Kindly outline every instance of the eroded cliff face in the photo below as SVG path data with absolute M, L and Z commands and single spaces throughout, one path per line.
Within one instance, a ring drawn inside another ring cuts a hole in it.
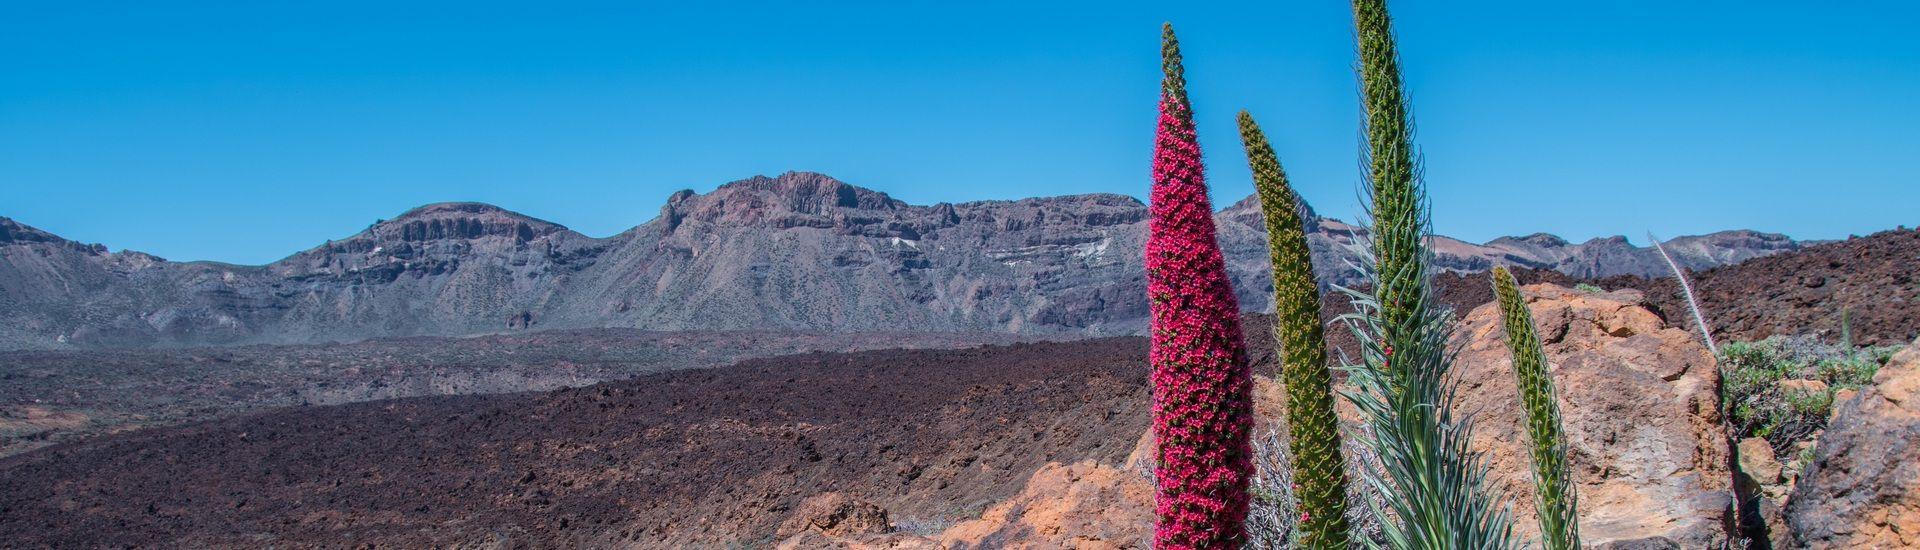
M 609 240 L 589 238 L 556 225 L 475 202 L 426 205 L 352 235 L 264 266 L 239 266 L 206 262 L 175 263 L 137 252 L 108 253 L 97 245 L 88 246 L 32 234 L 0 244 L 0 301 L 0 317 L 20 322 L 0 331 L 0 344 L 9 347 L 124 347 L 243 343 L 288 343 L 360 339 L 383 336 L 478 334 L 530 327 L 547 298 L 564 287 L 565 278 L 592 265 Z
M 552 223 L 479 203 L 434 203 L 266 266 L 171 262 L 136 252 L 107 253 L 106 247 L 76 243 L 5 219 L 0 224 L 0 306 L 0 345 L 9 348 L 311 342 L 411 335 L 465 335 L 548 328 L 749 329 L 987 331 L 1090 335 L 1131 334 L 1144 329 L 1146 310 L 1143 266 L 1146 206 L 1132 197 L 1100 194 L 918 206 L 820 174 L 795 172 L 730 182 L 705 195 L 684 190 L 671 196 L 654 220 L 608 238 L 591 238 Z M 1634 248 L 1620 238 L 1572 244 L 1551 236 L 1537 235 L 1476 245 L 1436 236 L 1437 261 L 1443 268 L 1472 271 L 1499 265 L 1552 268 L 1577 276 L 1662 273 L 1651 250 Z M 1256 202 L 1245 199 L 1218 212 L 1219 237 L 1243 305 L 1256 312 L 1271 307 L 1263 218 Z M 1705 267 L 1796 247 L 1782 236 L 1730 232 L 1677 239 L 1671 247 L 1692 267 Z M 1352 283 L 1347 246 L 1362 229 L 1309 212 L 1312 251 L 1325 281 Z
M 384 331 L 385 335 L 461 335 L 543 327 L 546 303 L 580 273 L 592 267 L 610 244 L 606 240 L 590 238 L 559 225 L 478 203 L 441 203 L 416 208 L 392 220 L 380 222 L 357 234 L 286 258 L 265 268 L 273 276 L 263 281 L 284 306 L 278 317 L 261 328 L 279 340 L 363 338 Z
M 566 308 L 580 323 L 602 318 L 616 324 L 671 328 L 706 326 L 733 328 L 826 327 L 836 330 L 886 330 L 909 327 L 931 330 L 1120 333 L 1134 331 L 1144 317 L 1144 282 L 1139 263 L 1144 205 L 1128 197 L 1104 195 L 916 206 L 814 174 L 791 174 L 777 178 L 757 178 L 729 184 L 707 195 L 678 194 L 668 202 L 659 218 L 628 233 L 631 239 L 605 256 L 602 269 L 571 292 Z

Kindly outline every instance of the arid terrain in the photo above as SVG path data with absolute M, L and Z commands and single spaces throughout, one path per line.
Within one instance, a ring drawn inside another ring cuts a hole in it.
M 1920 229 L 1896 229 L 1844 240 L 1810 245 L 1798 250 L 1688 273 L 1717 340 L 1753 341 L 1775 336 L 1813 336 L 1833 343 L 1843 338 L 1842 319 L 1846 319 L 1848 336 L 1857 345 L 1899 345 L 1920 337 L 1920 266 Z M 1647 277 L 1624 275 L 1599 278 L 1578 278 L 1554 271 L 1521 269 L 1514 272 L 1521 283 L 1549 282 L 1566 286 L 1585 284 L 1607 290 L 1630 288 L 1644 291 L 1650 308 L 1670 322 L 1693 329 L 1679 286 L 1671 276 Z M 1493 295 L 1484 273 L 1455 273 L 1441 273 L 1436 279 L 1444 303 L 1462 312 L 1493 300 Z
M 659 374 L 580 388 L 496 396 L 425 397 L 325 407 L 302 407 L 200 424 L 137 431 L 0 459 L 0 536 L 16 545 L 122 546 L 158 543 L 164 546 L 332 545 L 347 542 L 416 547 L 508 541 L 546 546 L 635 541 L 658 545 L 765 541 L 797 500 L 823 490 L 853 491 L 885 504 L 903 519 L 936 524 L 964 519 L 1013 492 L 1046 461 L 1115 460 L 1128 454 L 1147 421 L 1143 339 L 1125 338 L 938 351 L 882 351 L 751 360 L 733 367 Z
M 1719 339 L 1758 340 L 1771 336 L 1814 335 L 1832 342 L 1841 339 L 1843 318 L 1855 343 L 1871 345 L 1904 344 L 1919 336 L 1920 318 L 1920 229 L 1898 229 L 1808 247 L 1795 253 L 1771 256 L 1702 271 L 1694 275 L 1695 288 Z M 1615 277 L 1597 281 L 1603 286 L 1613 285 L 1643 288 L 1662 312 L 1684 313 L 1677 286 L 1670 277 L 1644 281 L 1632 277 Z
M 830 493 L 859 499 L 828 513 L 839 521 L 878 521 L 886 540 L 1048 541 L 1047 529 L 1099 529 L 1103 537 L 1138 537 L 1145 527 L 1095 513 L 1104 506 L 1143 511 L 1146 479 L 1126 465 L 1147 422 L 1144 338 L 1125 337 L 938 350 L 817 353 L 748 360 L 730 367 L 661 373 L 581 387 L 501 395 L 420 397 L 327 406 L 300 406 L 79 440 L 0 460 L 0 537 L 23 545 L 328 546 L 350 541 L 385 546 L 518 546 L 763 547 L 792 538 L 810 549 L 826 531 L 783 532 L 798 516 L 818 512 L 808 498 Z M 1726 540 L 1710 513 L 1731 496 L 1713 413 L 1691 408 L 1713 375 L 1692 336 L 1644 309 L 1622 307 L 1641 295 L 1528 287 L 1574 315 L 1548 317 L 1555 363 L 1578 370 L 1567 381 L 1576 433 L 1640 441 L 1629 446 L 1582 440 L 1581 464 L 1592 463 L 1589 508 L 1625 513 L 1594 520 L 1593 537 L 1655 536 L 1671 542 Z M 1499 347 L 1482 341 L 1493 316 L 1481 307 L 1462 336 L 1478 342 L 1462 359 L 1497 383 Z M 1250 355 L 1261 373 L 1273 368 L 1264 315 L 1246 319 Z M 1509 390 L 1469 393 L 1468 405 L 1513 423 Z M 1524 462 L 1499 452 L 1502 479 L 1524 479 Z M 1497 450 L 1516 428 L 1494 422 L 1485 442 Z M 1668 505 L 1650 510 L 1631 497 L 1670 493 Z M 1457 300 L 1479 281 L 1466 277 L 1446 286 Z M 1664 464 L 1698 469 L 1646 477 Z M 1599 391 L 1623 383 L 1643 384 L 1641 392 Z M 1695 411 L 1670 417 L 1648 407 Z M 1697 458 L 1667 456 L 1691 447 Z M 861 530 L 832 536 L 860 540 Z
M 348 542 L 390 546 L 564 546 L 630 544 L 646 547 L 768 546 L 794 535 L 782 529 L 818 494 L 851 495 L 880 511 L 889 540 L 1036 540 L 1035 514 L 1083 514 L 1087 507 L 1133 509 L 1145 479 L 1123 465 L 1146 427 L 1145 339 L 1137 337 L 1018 343 L 1016 334 L 824 333 L 599 329 L 539 331 L 468 338 L 414 337 L 331 345 L 0 352 L 0 392 L 8 455 L 0 461 L 0 539 L 16 546 L 332 546 Z M 1696 279 L 1717 336 L 1736 341 L 1788 333 L 1838 340 L 1838 309 L 1847 311 L 1850 337 L 1863 344 L 1913 341 L 1920 295 L 1910 274 L 1920 266 L 1920 236 L 1905 229 L 1815 246 L 1700 272 Z M 1538 307 L 1563 307 L 1600 328 L 1550 344 L 1558 362 L 1601 369 L 1569 383 L 1576 388 L 1641 380 L 1695 400 L 1706 379 L 1672 282 L 1631 276 L 1581 280 L 1556 271 L 1520 269 L 1521 283 L 1547 282 L 1568 288 Z M 1690 540 L 1725 538 L 1700 514 L 1727 490 L 1725 468 L 1689 470 L 1687 485 L 1648 485 L 1619 471 L 1644 461 L 1634 448 L 1592 447 L 1594 506 L 1638 510 L 1629 497 L 1676 490 L 1672 508 L 1687 522 L 1649 532 L 1640 514 L 1600 522 L 1598 533 Z M 1622 422 L 1677 422 L 1659 437 L 1713 441 L 1701 424 L 1601 412 L 1648 406 L 1602 396 L 1570 413 L 1587 433 L 1624 437 Z M 1437 280 L 1442 302 L 1463 315 L 1492 299 L 1485 274 L 1444 273 Z M 1256 369 L 1270 370 L 1273 354 L 1265 316 L 1254 314 L 1244 324 Z M 1124 537 L 1138 529 L 1108 517 L 1104 537 Z M 1325 317 L 1344 311 L 1344 298 L 1329 292 Z M 1624 315 L 1631 329 L 1605 328 L 1608 315 Z M 1337 328 L 1328 332 L 1342 349 L 1351 337 Z M 1509 455 L 1497 463 L 1524 477 Z M 1484 312 L 1468 329 L 1488 331 Z M 1816 472 L 1839 459 L 1810 461 Z
M 424 337 L 377 339 L 352 344 L 277 346 L 262 345 L 165 349 L 53 350 L 0 351 L 0 440 L 0 457 L 64 441 L 144 427 L 171 425 L 278 407 L 324 405 L 418 396 L 508 393 L 582 386 L 665 371 L 726 366 L 745 359 L 818 351 L 825 352 L 899 348 L 948 348 L 1031 340 L 1035 337 L 1001 333 L 855 333 L 831 334 L 776 331 L 703 331 L 647 332 L 627 328 L 542 331 L 466 338 Z M 1448 274 L 1439 279 L 1445 302 L 1463 311 L 1492 300 L 1485 276 Z M 1568 280 L 1554 271 L 1522 270 L 1518 276 L 1526 282 Z M 1329 292 L 1324 316 L 1329 323 L 1346 306 L 1342 295 Z M 1328 331 L 1336 345 L 1351 351 L 1351 336 L 1344 330 Z
M 769 331 L 650 332 L 628 329 L 596 329 L 541 332 L 468 338 L 423 337 L 373 340 L 347 345 L 253 346 L 151 350 L 0 351 L 0 456 L 75 438 L 149 426 L 169 425 L 276 407 L 333 404 L 417 396 L 504 393 L 572 387 L 666 371 L 724 366 L 749 358 L 812 352 L 899 348 L 945 348 L 1022 340 L 1009 334 L 913 333 L 828 334 Z
M 29 2 L 0 14 L 0 343 L 0 549 L 1249 550 L 1920 550 L 1920 225 L 1920 188 L 1899 152 L 1920 148 L 1912 97 L 1920 85 L 1920 2 L 1857 6 L 1834 3 L 1491 4 L 1357 0 L 1221 4 L 773 3 L 473 3 L 113 5 Z

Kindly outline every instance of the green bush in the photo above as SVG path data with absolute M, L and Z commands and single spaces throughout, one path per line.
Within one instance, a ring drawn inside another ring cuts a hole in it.
M 1809 338 L 1774 338 L 1756 342 L 1732 342 L 1722 348 L 1723 410 L 1728 411 L 1737 438 L 1760 437 L 1766 439 L 1777 454 L 1784 456 L 1797 444 L 1808 440 L 1825 427 L 1839 390 L 1864 388 L 1899 346 L 1853 348 L 1849 346 L 1825 344 Z M 1801 381 L 1818 381 L 1820 385 Z

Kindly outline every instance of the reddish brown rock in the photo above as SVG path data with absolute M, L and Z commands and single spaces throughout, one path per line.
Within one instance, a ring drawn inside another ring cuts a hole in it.
M 1778 386 L 1783 392 L 1790 394 L 1803 394 L 1808 395 L 1825 393 L 1830 387 L 1826 382 L 1818 380 L 1796 379 L 1781 380 Z
M 927 538 L 903 534 L 874 535 L 851 537 L 833 537 L 817 532 L 807 532 L 780 542 L 774 548 L 778 550 L 947 550 Z
M 1776 484 L 1783 480 L 1784 467 L 1778 460 L 1769 443 L 1764 438 L 1752 437 L 1741 440 L 1738 444 L 1738 451 L 1741 470 L 1763 485 Z
M 792 515 L 776 529 L 776 537 L 789 537 L 806 532 L 816 532 L 830 536 L 858 535 L 884 533 L 892 530 L 887 510 L 868 502 L 837 493 L 825 493 L 807 498 L 796 509 Z
M 987 510 L 981 519 L 965 522 L 951 528 L 940 536 L 940 544 L 946 548 L 1056 548 L 1085 550 L 1150 548 L 1153 526 L 1153 485 L 1144 472 L 1088 462 L 1070 465 L 1050 464 L 1035 473 L 1022 493 Z
M 1669 326 L 1645 307 L 1639 291 L 1625 290 L 1601 294 L 1582 292 L 1551 285 L 1530 285 L 1524 288 L 1559 392 L 1581 514 L 1581 532 L 1587 544 L 1676 544 L 1688 548 L 1716 547 L 1725 542 L 1731 491 L 1727 440 L 1716 405 L 1717 374 L 1710 354 L 1685 330 Z M 1462 379 L 1457 409 L 1478 419 L 1473 445 L 1486 453 L 1496 488 L 1514 508 L 1516 528 L 1525 539 L 1537 533 L 1530 459 L 1525 444 L 1523 417 L 1497 306 L 1485 305 L 1466 315 L 1458 333 L 1462 347 L 1455 366 Z
M 1086 461 L 1070 465 L 1048 464 L 1033 475 L 1022 492 L 987 509 L 980 518 L 959 523 L 940 533 L 921 536 L 898 534 L 838 534 L 818 529 L 797 532 L 777 545 L 782 550 L 821 549 L 879 550 L 884 549 L 1054 549 L 1099 550 L 1143 549 L 1151 547 L 1153 524 L 1153 484 L 1144 471 Z M 787 536 L 790 530 L 783 525 L 779 535 Z

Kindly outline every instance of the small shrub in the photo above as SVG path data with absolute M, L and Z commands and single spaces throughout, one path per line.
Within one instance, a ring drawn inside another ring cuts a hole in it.
M 1723 407 L 1728 413 L 1737 438 L 1758 437 L 1766 439 L 1777 454 L 1787 456 L 1798 443 L 1806 441 L 1825 427 L 1839 390 L 1862 388 L 1870 384 L 1875 373 L 1899 346 L 1855 348 L 1823 343 L 1811 338 L 1775 338 L 1757 342 L 1734 342 L 1722 347 Z M 1822 382 L 1826 387 L 1817 390 L 1791 389 L 1783 381 L 1806 380 Z
M 1250 485 L 1251 501 L 1246 524 L 1247 539 L 1243 547 L 1249 549 L 1294 548 L 1298 546 L 1299 504 L 1295 496 L 1289 445 L 1285 437 L 1277 430 L 1270 428 L 1253 438 L 1256 472 Z
M 1575 286 L 1576 290 L 1586 293 L 1593 294 L 1600 294 L 1605 292 L 1605 290 L 1598 286 L 1586 283 L 1580 283 Z
M 1298 486 L 1292 475 L 1290 445 L 1285 428 L 1269 428 L 1253 438 L 1256 472 L 1250 487 L 1251 503 L 1246 523 L 1247 539 L 1242 548 L 1253 549 L 1302 548 L 1302 532 L 1299 524 L 1300 504 L 1296 494 Z M 1376 486 L 1365 483 L 1348 484 L 1344 509 L 1349 539 L 1367 547 L 1379 547 L 1387 543 L 1384 524 L 1372 511 L 1385 509 L 1389 504 Z M 1343 454 L 1347 460 L 1348 477 L 1362 476 L 1367 469 L 1379 463 L 1368 446 L 1356 440 L 1342 440 Z
M 902 518 L 894 522 L 895 530 L 902 533 L 923 536 L 932 536 L 936 537 L 959 522 L 955 517 L 960 516 L 950 516 L 948 517 L 916 518 L 914 517 Z

